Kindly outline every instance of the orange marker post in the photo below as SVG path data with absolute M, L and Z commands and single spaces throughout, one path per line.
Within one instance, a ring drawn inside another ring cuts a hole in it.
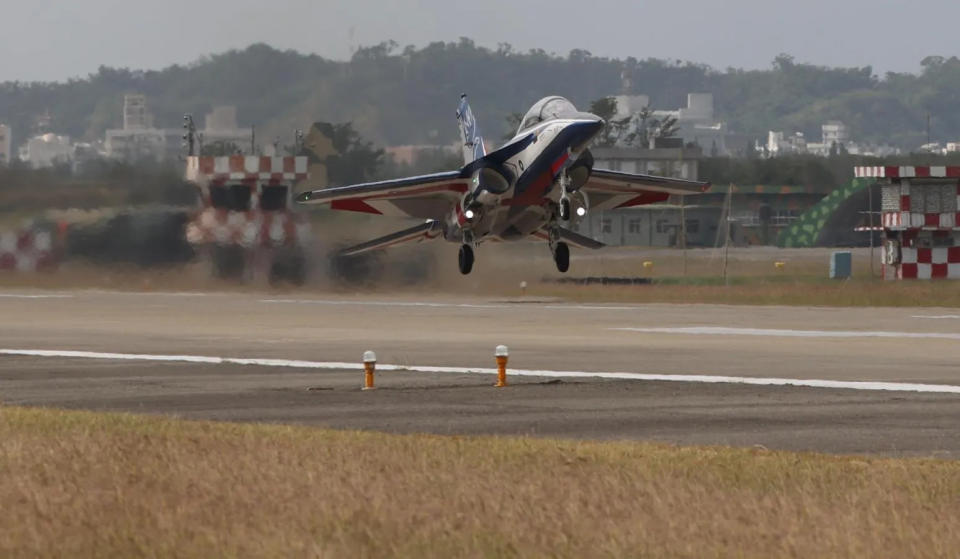
M 375 390 L 374 379 L 376 360 L 376 354 L 372 351 L 366 351 L 363 355 L 363 360 L 365 375 L 363 390 Z
M 508 360 L 508 348 L 504 345 L 498 345 L 495 350 L 495 355 L 498 368 L 498 380 L 494 387 L 507 387 L 506 372 L 506 368 Z

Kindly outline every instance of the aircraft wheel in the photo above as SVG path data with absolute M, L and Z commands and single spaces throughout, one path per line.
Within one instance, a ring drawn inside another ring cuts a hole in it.
M 465 244 L 460 246 L 459 257 L 459 267 L 461 274 L 467 275 L 471 272 L 474 261 L 474 253 L 472 247 L 469 245 Z
M 571 205 L 569 199 L 565 198 L 560 199 L 559 206 L 559 216 L 561 220 L 565 221 L 569 221 L 571 213 Z
M 564 242 L 558 242 L 554 252 L 554 258 L 558 271 L 564 273 L 568 271 L 569 267 L 569 246 Z

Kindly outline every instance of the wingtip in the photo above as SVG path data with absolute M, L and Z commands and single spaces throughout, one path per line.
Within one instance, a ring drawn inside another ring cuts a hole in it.
M 302 203 L 310 201 L 312 197 L 312 193 L 311 191 L 307 191 L 297 195 L 296 200 L 298 203 Z

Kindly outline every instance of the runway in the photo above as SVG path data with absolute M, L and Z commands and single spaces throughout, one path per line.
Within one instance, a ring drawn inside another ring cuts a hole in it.
M 189 417 L 253 421 L 283 421 L 402 432 L 525 434 L 568 437 L 649 439 L 683 443 L 733 444 L 843 452 L 960 456 L 960 394 L 948 393 L 960 387 L 960 319 L 953 309 L 855 309 L 697 305 L 583 305 L 544 301 L 516 301 L 434 295 L 281 296 L 261 293 L 202 294 L 83 291 L 17 291 L 0 293 L 0 348 L 9 349 L 190 356 L 228 359 L 220 362 L 167 362 L 31 355 L 0 355 L 0 401 L 13 404 L 173 413 Z M 376 393 L 360 393 L 359 359 L 366 349 L 376 350 L 380 363 L 422 370 L 381 372 Z M 510 346 L 510 366 L 532 374 L 512 377 L 513 387 L 501 390 L 490 388 L 494 346 Z M 718 382 L 717 376 L 757 382 L 763 379 L 794 380 L 806 386 L 747 385 Z M 239 364 L 229 359 L 321 362 L 330 366 Z M 820 388 L 826 386 L 871 382 L 883 390 Z M 590 377 L 590 373 L 639 374 L 644 380 Z M 676 375 L 702 379 L 671 382 L 648 379 Z M 903 385 L 933 385 L 932 392 L 918 392 Z

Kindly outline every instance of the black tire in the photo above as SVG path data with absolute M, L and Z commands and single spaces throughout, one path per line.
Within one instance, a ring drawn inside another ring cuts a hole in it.
M 559 272 L 564 273 L 568 271 L 569 267 L 569 255 L 570 257 L 569 246 L 564 242 L 558 242 L 554 252 L 554 259 Z
M 569 199 L 566 198 L 562 198 L 559 203 L 559 216 L 561 220 L 565 221 L 569 221 L 571 214 L 571 207 Z
M 459 262 L 459 267 L 461 274 L 466 275 L 470 273 L 472 269 L 474 261 L 474 253 L 471 246 L 465 244 L 460 247 L 458 260 Z

